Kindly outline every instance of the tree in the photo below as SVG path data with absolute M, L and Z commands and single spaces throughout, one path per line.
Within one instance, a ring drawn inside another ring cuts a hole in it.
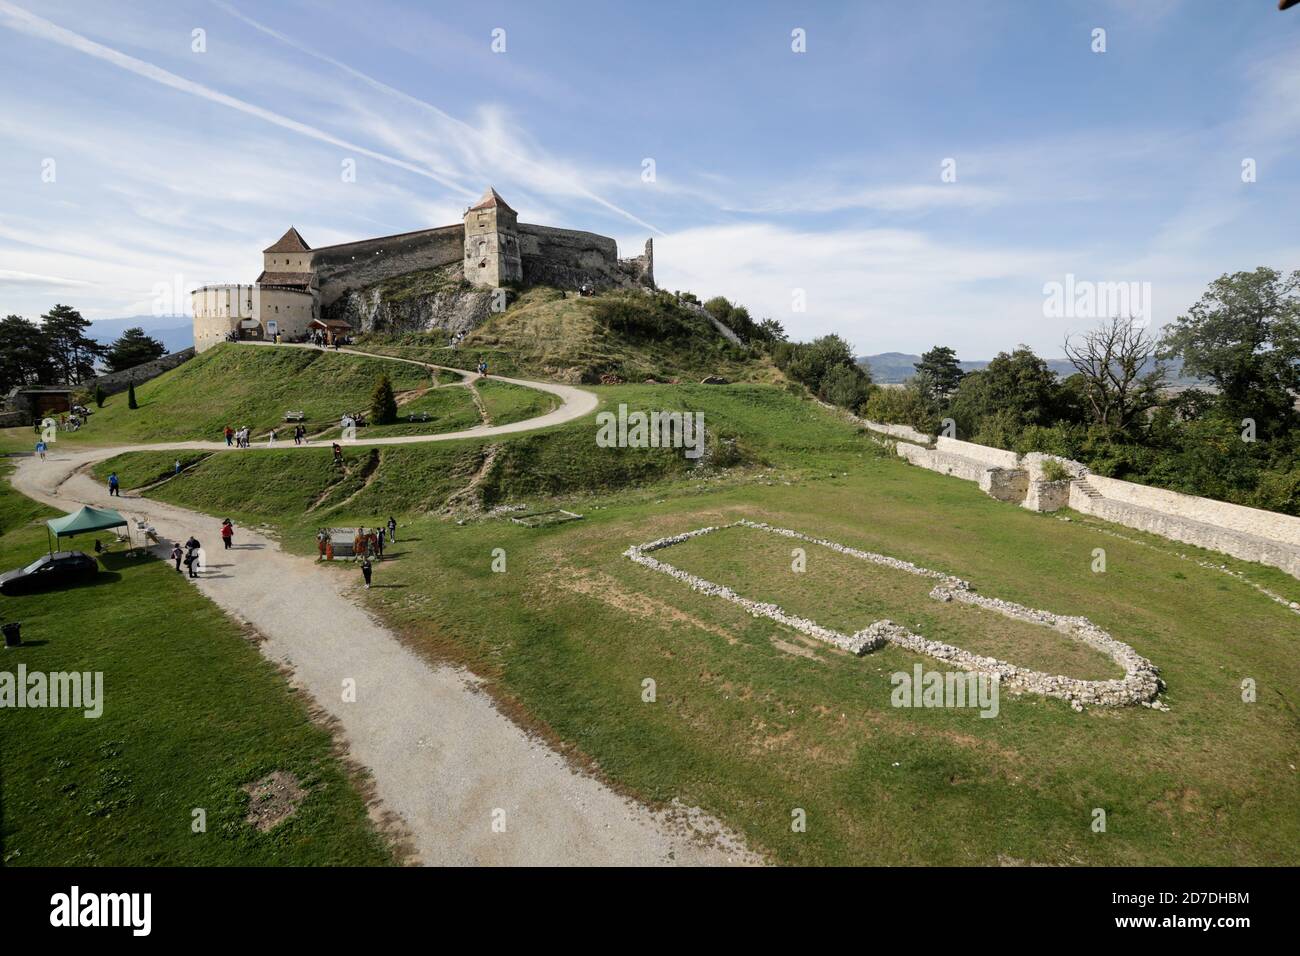
M 119 372 L 149 362 L 166 354 L 166 347 L 159 341 L 146 335 L 141 327 L 128 328 L 108 349 L 106 355 L 106 365 L 111 372 Z
M 1141 422 L 1145 413 L 1159 403 L 1159 390 L 1165 378 L 1166 368 L 1158 362 L 1148 368 L 1156 352 L 1156 341 L 1132 319 L 1115 317 L 1078 337 L 1068 336 L 1064 344 L 1065 354 L 1082 378 L 1082 394 L 1091 421 L 1110 434 L 1126 433 Z
M 1287 275 L 1265 266 L 1253 271 L 1224 275 L 1211 283 L 1199 301 L 1166 328 L 1160 344 L 1161 358 L 1181 357 L 1185 374 L 1206 378 L 1217 387 L 1223 412 L 1231 419 L 1255 418 L 1262 433 L 1280 434 L 1294 422 L 1294 396 L 1300 392 L 1300 270 Z
M 9 315 L 0 321 L 0 395 L 7 394 L 12 388 L 40 384 L 50 384 L 54 379 L 54 371 L 48 343 L 40 326 L 17 315 Z
M 370 416 L 372 423 L 377 425 L 390 424 L 397 420 L 397 406 L 391 383 L 387 375 L 381 375 L 377 382 L 371 399 Z
M 944 346 L 935 346 L 921 356 L 921 361 L 913 365 L 917 372 L 917 386 L 926 398 L 945 404 L 956 390 L 965 374 L 961 368 L 954 350 Z
M 1051 425 L 1058 418 L 1062 407 L 1060 387 L 1050 366 L 1022 344 L 1014 352 L 998 354 L 984 370 L 967 373 L 953 397 L 950 408 L 961 438 L 1005 448 L 1012 447 L 1026 427 Z
M 759 332 L 763 338 L 770 342 L 783 342 L 787 341 L 788 336 L 780 322 L 769 317 L 762 319 L 758 324 L 758 328 Z
M 138 409 L 137 401 L 134 387 L 134 383 L 133 381 L 129 383 L 128 390 L 128 408 L 133 410 Z
M 42 317 L 42 330 L 48 345 L 57 380 L 70 385 L 79 384 L 94 376 L 94 362 L 105 352 L 105 348 L 85 334 L 91 323 L 82 317 L 78 311 L 68 306 L 58 304 Z
M 106 395 L 101 384 L 96 383 L 94 398 L 97 408 L 102 408 L 106 397 Z

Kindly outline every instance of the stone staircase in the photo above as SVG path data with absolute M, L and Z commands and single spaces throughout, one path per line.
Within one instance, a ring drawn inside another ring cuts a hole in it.
M 1081 476 L 1073 479 L 1073 482 L 1085 496 L 1095 501 L 1105 497 L 1091 485 L 1088 482 L 1086 478 Z

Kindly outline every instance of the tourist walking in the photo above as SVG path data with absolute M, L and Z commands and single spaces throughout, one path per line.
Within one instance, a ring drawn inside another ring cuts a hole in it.
M 174 475 L 177 475 L 181 472 L 182 468 L 181 462 L 178 457 L 174 463 Z
M 224 429 L 224 436 L 227 447 L 232 446 L 235 433 L 233 429 L 228 424 Z
M 184 553 L 179 543 L 175 543 L 171 552 L 171 557 L 175 565 L 175 569 L 178 573 L 181 572 L 181 566 L 184 555 Z
M 108 487 L 110 496 L 115 496 L 120 497 L 119 479 L 115 472 L 109 474 L 108 483 Z
M 368 557 L 364 557 L 360 565 L 365 584 L 365 589 L 369 590 L 371 588 L 372 570 L 372 566 Z
M 35 450 L 41 460 L 46 460 L 47 445 L 44 440 L 38 440 L 35 446 Z
M 276 439 L 276 432 L 273 427 L 269 432 L 267 442 L 268 447 L 274 446 Z
M 222 523 L 220 533 L 223 543 L 224 549 L 229 550 L 232 548 L 233 526 L 230 518 L 225 518 Z
M 397 524 L 394 517 L 390 516 L 387 522 L 388 537 L 391 542 L 396 542 L 396 535 L 395 535 Z
M 385 529 L 381 528 L 376 532 L 375 539 L 377 557 L 382 561 L 384 552 L 385 538 Z

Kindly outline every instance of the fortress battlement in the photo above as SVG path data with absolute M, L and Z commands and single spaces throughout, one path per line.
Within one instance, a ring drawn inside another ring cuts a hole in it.
M 292 226 L 272 245 L 263 250 L 263 270 L 252 285 L 208 285 L 192 292 L 196 351 L 203 351 L 235 335 L 248 338 L 299 337 L 331 306 L 348 293 L 412 272 L 458 265 L 466 282 L 479 289 L 537 285 L 574 289 L 588 286 L 594 289 L 654 287 L 652 240 L 648 239 L 642 255 L 620 260 L 615 240 L 594 233 L 519 222 L 516 211 L 490 186 L 479 201 L 466 210 L 462 223 L 314 248 Z

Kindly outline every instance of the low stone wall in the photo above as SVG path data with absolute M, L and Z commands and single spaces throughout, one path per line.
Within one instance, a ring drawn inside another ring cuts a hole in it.
M 985 469 L 979 480 L 980 489 L 990 496 L 998 500 L 1017 503 L 1024 502 L 1028 493 L 1029 479 L 1024 469 L 995 467 Z
M 928 446 L 932 444 L 934 440 L 931 436 L 924 434 L 909 426 L 898 424 L 879 423 L 868 420 L 863 420 L 869 429 L 906 441 Z
M 982 462 L 986 467 L 1017 468 L 1021 466 L 1019 456 L 1014 452 L 940 436 L 935 441 L 935 448 L 939 451 Z
M 1054 512 L 1069 505 L 1071 490 L 1073 483 L 1068 480 L 1051 481 L 1028 478 L 1028 487 L 1021 505 L 1027 509 L 1039 512 Z
M 1181 518 L 1268 539 L 1300 548 L 1300 518 L 1137 484 L 1112 478 L 1089 474 L 1086 482 L 1107 499 L 1160 512 L 1172 518 Z
M 1084 617 L 1060 615 L 977 594 L 969 582 L 896 558 L 862 550 L 764 523 L 741 520 L 730 525 L 706 527 L 631 547 L 623 554 L 636 563 L 684 582 L 694 591 L 735 603 L 756 617 L 764 617 L 859 656 L 889 643 L 950 663 L 965 670 L 989 674 L 1014 693 L 1034 693 L 1067 701 L 1078 712 L 1086 705 L 1103 706 L 1140 705 L 1166 711 L 1167 707 L 1157 699 L 1164 686 L 1155 665 Z M 1085 680 L 1035 671 L 918 635 L 888 620 L 877 621 L 851 636 L 820 625 L 809 619 L 790 615 L 774 603 L 756 601 L 650 556 L 654 552 L 728 527 L 744 527 L 814 544 L 861 560 L 937 581 L 929 596 L 940 602 L 956 601 L 981 607 L 1014 619 L 1049 628 L 1089 646 L 1112 659 L 1126 673 L 1123 679 Z
M 1034 452 L 1021 457 L 1012 452 L 939 436 L 933 448 L 903 440 L 896 441 L 895 453 L 919 467 L 975 482 L 990 496 L 1036 511 L 1049 512 L 1066 507 L 1129 527 L 1277 568 L 1300 579 L 1300 518 L 1160 489 L 1092 474 L 1079 462 Z M 1061 465 L 1074 478 L 1049 482 L 1044 473 L 1049 460 Z M 867 427 L 901 439 L 910 428 L 866 422 Z
M 194 357 L 196 350 L 192 347 L 162 356 L 150 362 L 121 371 L 102 375 L 82 386 L 93 395 L 97 387 L 102 389 L 106 396 L 126 391 L 132 382 L 138 385 L 175 368 Z
M 1076 511 L 1173 540 L 1217 551 L 1245 560 L 1276 567 L 1300 579 L 1300 548 L 1286 543 L 1200 521 L 1180 515 L 1166 513 L 1112 498 L 1090 496 L 1076 484 L 1072 484 L 1069 496 L 1069 506 Z M 1087 483 L 1095 486 L 1097 476 L 1089 476 Z
M 911 463 L 930 470 L 979 483 L 988 466 L 976 460 L 959 455 L 944 452 L 900 441 L 896 447 L 896 452 Z

